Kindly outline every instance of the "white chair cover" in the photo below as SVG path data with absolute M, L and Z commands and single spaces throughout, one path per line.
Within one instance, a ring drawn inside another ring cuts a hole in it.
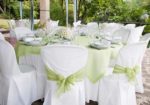
M 86 77 L 84 81 L 85 83 L 85 100 L 88 104 L 90 100 L 94 101 L 98 101 L 98 96 L 99 86 L 99 82 L 93 83 L 87 78 Z
M 0 40 L 5 40 L 4 37 L 2 33 L 0 33 Z
M 116 37 L 121 37 L 122 41 L 122 43 L 126 44 L 130 34 L 130 30 L 129 29 L 121 28 L 117 30 L 113 33 L 113 35 L 111 36 Z
M 92 37 L 93 38 L 97 35 L 99 34 L 99 27 L 97 22 L 91 22 L 87 24 L 86 27 L 86 34 Z
M 137 27 L 133 29 L 132 28 L 128 39 L 127 44 L 130 44 L 139 42 L 141 36 L 145 26 L 141 26 Z
M 47 67 L 64 76 L 65 77 L 67 77 L 72 74 L 83 68 L 86 63 L 87 59 L 87 50 L 84 48 L 78 46 L 72 45 L 53 45 L 51 46 L 47 46 L 42 49 L 41 54 L 45 64 Z M 73 85 L 71 86 L 71 90 L 67 91 L 68 92 L 63 93 L 59 96 L 56 95 L 56 93 L 57 85 L 55 81 L 52 81 L 48 80 L 47 83 L 47 87 L 46 91 L 45 100 L 43 105 L 84 105 L 85 103 L 85 96 L 84 85 L 83 81 L 79 82 L 77 82 Z
M 37 93 L 36 86 L 36 77 L 35 72 L 33 69 L 32 71 L 26 70 L 20 71 L 19 67 L 16 60 L 15 52 L 12 46 L 6 41 L 0 40 L 0 60 L 1 58 L 0 67 L 0 91 L 0 105 L 31 105 L 32 102 L 36 100 L 36 91 Z
M 89 22 L 91 23 L 87 23 L 87 27 L 94 28 L 98 28 L 99 27 L 97 22 Z
M 148 33 L 144 35 L 140 38 L 140 41 L 144 41 L 148 42 L 150 39 L 150 33 Z
M 124 27 L 128 29 L 133 29 L 137 26 L 134 24 L 126 24 Z
M 122 24 L 114 23 L 103 23 L 101 26 L 101 32 L 102 34 L 113 35 L 111 34 L 122 27 L 124 26 Z
M 14 29 L 10 30 L 10 34 L 12 37 L 16 37 L 17 39 L 18 40 L 19 40 L 26 36 L 34 36 L 34 34 L 29 28 L 23 27 L 17 27 Z
M 37 99 L 42 99 L 44 96 L 46 85 L 46 80 L 45 69 L 44 64 L 40 55 L 39 55 L 29 54 L 31 55 L 27 55 L 19 57 L 19 64 L 22 65 L 31 65 L 35 67 L 36 68 L 37 82 Z
M 99 90 L 99 105 L 136 105 L 135 87 L 134 83 L 130 82 L 129 81 L 125 74 L 112 74 L 112 75 L 105 77 L 100 81 Z M 122 48 L 119 53 L 116 64 L 121 66 L 126 67 L 132 68 L 136 66 L 137 65 L 141 66 L 140 65 L 141 62 L 145 51 L 146 45 L 145 41 L 140 43 L 135 44 L 131 45 L 128 45 Z

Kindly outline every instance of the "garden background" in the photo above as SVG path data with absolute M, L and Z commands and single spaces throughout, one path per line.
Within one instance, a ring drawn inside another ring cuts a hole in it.
M 149 33 L 150 31 L 150 17 L 148 17 L 150 14 L 150 0 L 78 0 L 77 11 L 77 19 L 82 21 L 82 23 L 87 23 L 92 21 L 101 22 L 117 22 L 126 24 L 129 23 L 134 23 L 138 25 L 146 25 L 144 32 L 145 33 Z M 13 19 L 17 20 L 20 19 L 19 8 L 19 1 L 17 0 L 0 0 L 0 28 L 8 28 L 8 25 L 6 19 Z M 66 14 L 65 1 L 66 0 L 50 0 L 50 18 L 53 20 L 59 20 L 59 25 L 65 25 Z M 24 0 L 23 5 L 23 19 L 29 19 L 30 17 L 30 0 Z M 34 17 L 35 19 L 39 19 L 40 11 L 39 4 L 39 0 L 34 0 Z M 69 0 L 69 24 L 72 25 L 73 21 L 73 0 Z

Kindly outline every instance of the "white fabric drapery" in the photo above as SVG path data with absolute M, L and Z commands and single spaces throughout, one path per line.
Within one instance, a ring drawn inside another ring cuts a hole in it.
M 136 80 L 134 81 L 129 81 L 126 75 L 127 74 L 120 74 L 113 74 L 103 78 L 100 82 L 99 89 L 99 101 L 98 101 L 100 105 L 136 105 L 135 87 Z M 147 43 L 143 42 L 139 42 L 141 43 L 131 44 L 133 45 L 128 45 L 122 48 L 119 53 L 116 63 L 116 65 L 119 65 L 123 67 L 134 68 L 135 66 L 139 66 L 140 67 L 143 57 L 146 47 Z
M 36 100 L 37 95 L 36 82 L 36 76 L 35 71 L 33 68 L 32 71 L 28 71 L 30 70 L 28 69 L 21 70 L 18 65 L 16 59 L 14 48 L 7 42 L 3 40 L 0 40 L 0 60 L 1 58 L 0 67 L 0 91 L 0 104 L 3 105 L 31 105 L 32 102 Z
M 47 46 L 43 48 L 42 49 L 41 54 L 44 62 L 47 67 L 55 72 L 60 74 L 64 76 L 66 79 L 69 75 L 73 74 L 82 68 L 83 68 L 86 63 L 87 57 L 87 50 L 84 48 L 73 45 L 54 45 L 50 46 Z M 67 91 L 59 96 L 57 96 L 56 92 L 58 87 L 56 82 L 55 81 L 47 80 L 47 88 L 45 94 L 45 100 L 43 105 L 83 105 L 85 104 L 85 100 L 84 85 L 83 81 L 81 81 L 77 82 L 72 85 L 71 86 L 70 90 Z

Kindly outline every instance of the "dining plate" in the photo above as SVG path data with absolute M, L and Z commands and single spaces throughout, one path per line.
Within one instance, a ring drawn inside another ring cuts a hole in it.
M 36 40 L 34 40 L 29 42 L 24 42 L 23 44 L 31 46 L 42 46 L 48 44 L 42 41 Z
M 90 43 L 90 47 L 98 49 L 107 49 L 109 46 L 102 43 Z
M 22 38 L 22 41 L 27 42 L 27 43 L 33 41 L 35 39 L 32 37 L 26 37 Z

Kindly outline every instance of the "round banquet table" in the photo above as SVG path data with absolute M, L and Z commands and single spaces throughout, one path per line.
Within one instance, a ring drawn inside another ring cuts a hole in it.
M 92 99 L 92 100 L 96 101 L 98 93 L 97 94 L 98 88 L 98 83 L 101 78 L 107 73 L 108 65 L 109 67 L 110 60 L 116 58 L 117 55 L 119 51 L 122 46 L 121 44 L 115 45 L 106 49 L 100 49 L 100 50 L 93 48 L 89 47 L 90 39 L 89 37 L 85 36 L 77 36 L 73 42 L 73 44 L 78 44 L 78 45 L 86 47 L 88 50 L 88 58 L 87 63 L 84 69 L 86 70 L 86 81 L 88 82 L 85 82 L 86 87 L 91 87 L 86 89 L 87 93 L 86 91 L 87 98 L 86 100 Z M 40 92 L 38 97 L 41 98 L 44 96 L 44 88 L 46 88 L 41 86 L 45 85 L 43 81 L 46 79 L 44 67 L 44 65 L 40 56 L 40 50 L 42 46 L 32 46 L 26 45 L 20 42 L 18 42 L 16 48 L 15 48 L 17 60 L 18 60 L 19 64 L 28 64 L 33 65 L 35 66 L 37 70 L 37 74 L 39 74 L 39 82 L 40 80 L 39 86 L 40 88 L 38 89 L 42 92 Z M 41 79 L 41 75 L 45 77 Z M 94 88 L 94 90 L 90 90 Z

